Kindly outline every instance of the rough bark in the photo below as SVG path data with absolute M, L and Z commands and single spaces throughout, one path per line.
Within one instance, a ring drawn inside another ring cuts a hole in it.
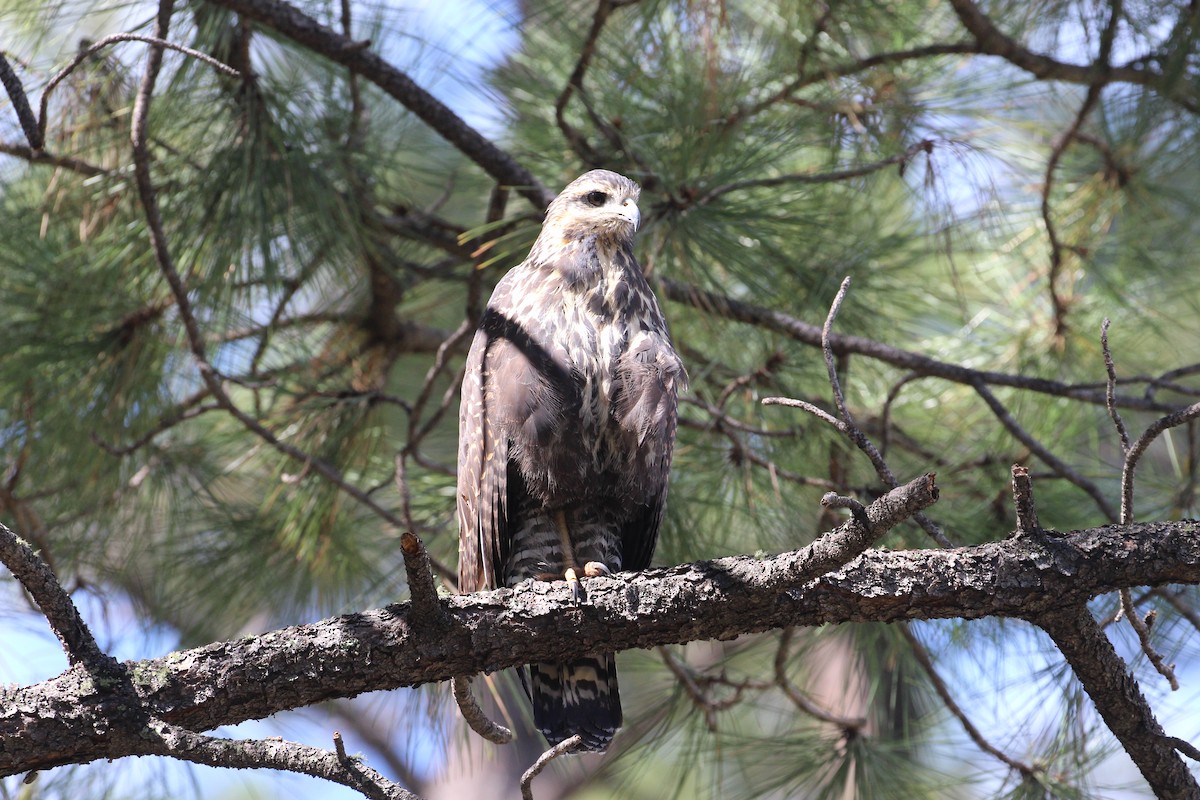
M 1194 800 L 1197 796 L 1196 780 L 1180 757 L 1175 745 L 1155 718 L 1136 681 L 1129 673 L 1110 641 L 1085 606 L 1068 606 L 1040 616 L 1036 621 L 1052 638 L 1092 700 L 1102 718 L 1161 800 Z
M 1174 522 L 1100 527 L 1063 535 L 1052 532 L 955 550 L 869 551 L 827 575 L 821 549 L 812 547 L 762 559 L 740 556 L 589 580 L 587 605 L 573 606 L 566 585 L 547 582 L 441 600 L 445 624 L 430 625 L 402 604 L 125 664 L 128 685 L 98 685 L 81 666 L 36 685 L 0 690 L 0 775 L 143 752 L 147 714 L 196 732 L 330 699 L 431 682 L 538 661 L 550 661 L 588 649 L 622 650 L 705 639 L 722 639 L 775 628 L 851 622 L 998 616 L 1031 619 L 1121 588 L 1172 583 L 1200 583 L 1200 522 Z M 838 533 L 850 536 L 860 524 L 853 521 L 819 541 L 836 546 Z

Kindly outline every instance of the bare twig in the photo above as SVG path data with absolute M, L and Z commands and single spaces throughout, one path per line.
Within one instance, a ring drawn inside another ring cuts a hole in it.
M 867 456 L 882 480 L 892 489 L 897 484 L 897 479 L 874 445 L 857 426 L 849 410 L 838 376 L 837 364 L 830 342 L 833 325 L 850 284 L 850 278 L 846 276 L 833 300 L 822 329 L 821 347 L 827 369 L 827 375 L 841 419 L 845 424 L 845 433 Z
M 345 755 L 344 746 L 335 752 L 278 739 L 252 740 L 233 740 L 198 734 L 158 719 L 148 722 L 145 753 L 172 757 L 189 762 L 227 768 L 269 768 L 301 773 L 328 780 L 353 789 L 374 800 L 420 800 L 416 795 L 395 784 L 359 761 Z M 335 737 L 335 746 L 341 738 Z
M 240 78 L 242 73 L 227 64 L 203 52 L 156 37 L 129 33 L 119 33 L 105 37 L 79 52 L 71 62 L 50 79 L 42 93 L 38 121 L 38 133 L 43 142 L 48 119 L 48 107 L 50 95 L 57 86 L 86 60 L 99 51 L 116 43 L 134 41 L 150 44 L 159 49 L 171 49 L 198 60 L 227 75 Z
M 437 627 L 443 627 L 447 621 L 446 613 L 439 599 L 433 578 L 430 557 L 420 538 L 406 530 L 400 537 L 400 545 L 406 571 L 415 623 Z
M 1137 614 L 1130 590 L 1126 588 L 1119 591 L 1123 614 L 1137 635 L 1141 649 L 1157 672 L 1165 678 L 1174 692 L 1181 688 L 1172 665 L 1167 664 L 1164 658 L 1153 645 L 1150 638 L 1150 629 L 1146 622 Z
M 565 754 L 571 753 L 582 741 L 582 735 L 576 734 L 545 751 L 537 760 L 522 776 L 520 784 L 522 800 L 533 800 L 531 785 L 532 780 L 552 761 Z
M 1016 535 L 1029 534 L 1035 534 L 1041 531 L 1038 519 L 1033 494 L 1032 481 L 1027 468 L 1022 465 L 1014 464 L 1011 468 L 1011 476 L 1017 524 L 1016 529 Z
M 707 729 L 714 732 L 718 730 L 717 713 L 731 708 L 740 702 L 747 689 L 768 689 L 771 684 L 762 681 L 746 680 L 738 681 L 729 679 L 723 672 L 719 675 L 709 675 L 699 672 L 684 660 L 676 656 L 668 647 L 659 647 L 657 650 L 664 664 L 683 688 L 691 701 L 703 714 Z M 716 698 L 710 690 L 715 686 L 727 687 L 732 690 L 731 695 L 721 698 Z
M 1115 366 L 1108 343 L 1109 320 L 1105 317 L 1101 330 L 1101 341 L 1107 379 L 1108 405 L 1109 414 L 1119 434 L 1124 458 L 1122 481 L 1122 502 L 1120 514 L 1120 524 L 1127 525 L 1133 522 L 1133 476 L 1137 460 L 1147 445 L 1141 445 L 1146 435 L 1139 439 L 1137 444 L 1142 446 L 1137 455 L 1134 454 L 1127 430 L 1111 398 L 1115 390 Z M 1179 690 L 1179 684 L 1172 665 L 1168 665 L 1151 641 L 1149 626 L 1137 615 L 1130 589 L 1122 589 L 1119 593 L 1121 610 L 1138 637 L 1141 649 L 1157 672 L 1165 678 L 1173 690 Z
M 768 178 L 748 179 L 724 184 L 714 187 L 694 201 L 694 205 L 702 205 L 710 203 L 727 193 L 753 188 L 766 188 L 783 185 L 798 184 L 810 185 L 840 182 L 872 174 L 893 165 L 905 165 L 920 153 L 933 154 L 934 142 L 930 140 L 924 140 L 909 146 L 901 153 L 864 165 L 822 173 L 791 173 Z
M 1081 475 L 1058 457 L 1021 426 L 983 381 L 979 380 L 972 386 L 975 390 L 1010 434 L 1023 444 L 1056 473 L 1078 487 L 1091 497 L 1099 509 L 1109 521 L 1116 522 L 1118 518 L 1107 497 L 1094 483 Z
M 840 384 L 836 361 L 831 344 L 832 327 L 850 284 L 850 278 L 846 277 L 843 281 L 834 299 L 821 332 L 821 347 L 826 364 L 828 377 L 841 418 L 834 423 L 870 460 L 882 482 L 890 489 L 898 486 L 898 480 L 876 447 L 854 422 Z M 948 548 L 952 546 L 939 527 L 923 513 L 914 513 L 914 519 L 940 547 Z M 812 413 L 817 410 L 819 418 L 829 421 L 834 419 L 813 406 L 796 401 L 796 406 Z M 763 399 L 765 405 L 777 398 Z
M 1107 317 L 1102 321 L 1101 332 L 1101 345 L 1107 378 L 1106 385 L 1106 404 L 1108 412 L 1119 435 L 1123 453 L 1128 453 L 1131 445 L 1129 435 L 1116 405 L 1115 389 L 1117 380 L 1116 376 L 1115 365 L 1109 345 L 1108 333 L 1110 326 L 1110 321 Z
M 835 725 L 848 735 L 860 733 L 868 721 L 862 717 L 841 717 L 819 706 L 802 693 L 787 676 L 786 666 L 789 655 L 791 641 L 794 636 L 795 628 L 790 626 L 782 630 L 774 661 L 774 672 L 775 682 L 793 704 L 804 713 L 821 721 Z
M 475 699 L 471 691 L 469 676 L 461 675 L 452 677 L 452 687 L 454 699 L 458 705 L 464 719 L 472 729 L 483 738 L 497 744 L 506 744 L 512 742 L 513 734 L 511 730 L 495 722 L 489 718 Z
M 1127 452 L 1122 474 L 1122 495 L 1121 520 L 1127 524 L 1133 522 L 1135 518 L 1133 507 L 1134 489 L 1134 476 L 1139 462 L 1144 453 L 1157 437 L 1167 430 L 1200 417 L 1200 403 L 1195 403 L 1186 408 L 1160 418 L 1150 425 L 1146 430 L 1133 444 Z
M 1166 739 L 1174 748 L 1194 761 L 1200 762 L 1200 749 L 1185 740 L 1175 737 L 1166 737 Z
M 853 517 L 866 527 L 870 525 L 865 508 L 859 501 L 851 497 L 839 495 L 831 491 L 822 496 L 820 502 L 823 507 L 830 508 L 846 509 L 850 511 Z

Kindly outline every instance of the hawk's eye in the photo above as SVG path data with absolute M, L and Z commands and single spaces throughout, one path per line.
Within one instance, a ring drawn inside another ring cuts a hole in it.
M 587 193 L 584 197 L 585 202 L 594 207 L 599 207 L 604 205 L 608 199 L 608 194 L 602 191 L 594 190 Z

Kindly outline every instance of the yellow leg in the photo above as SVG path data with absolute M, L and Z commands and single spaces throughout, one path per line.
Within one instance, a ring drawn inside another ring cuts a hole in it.
M 586 597 L 577 575 L 577 566 L 574 556 L 565 511 L 560 510 L 555 513 L 555 521 L 559 536 L 564 570 L 564 577 L 571 588 L 573 601 L 577 604 Z

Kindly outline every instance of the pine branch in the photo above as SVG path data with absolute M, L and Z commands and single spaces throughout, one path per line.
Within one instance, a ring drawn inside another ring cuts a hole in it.
M 30 546 L 5 525 L 0 522 L 0 560 L 29 594 L 45 616 L 72 665 L 81 665 L 94 677 L 100 679 L 107 675 L 115 665 L 115 661 L 102 652 L 70 596 L 61 585 L 48 564 L 33 551 Z
M 1108 403 L 1104 385 L 1075 385 L 1025 375 L 971 369 L 860 336 L 831 334 L 828 342 L 835 355 L 860 354 L 925 377 L 934 377 L 973 387 L 980 384 L 1009 387 L 1101 405 Z M 787 314 L 669 279 L 660 279 L 656 285 L 662 296 L 714 316 L 753 325 L 780 333 L 809 346 L 821 348 L 822 326 L 809 323 Z M 1115 404 L 1121 408 L 1167 412 L 1178 412 L 1178 406 L 1143 397 L 1122 394 L 1114 397 Z
M 334 698 L 422 684 L 539 661 L 553 661 L 589 649 L 620 650 L 735 636 L 777 628 L 850 622 L 997 616 L 1030 619 L 1124 587 L 1200 582 L 1200 523 L 1180 522 L 1101 527 L 1063 535 L 1021 537 L 959 550 L 870 551 L 835 571 L 824 573 L 863 543 L 861 525 L 853 520 L 807 548 L 767 558 L 741 556 L 589 580 L 587 605 L 574 606 L 567 586 L 547 582 L 445 599 L 448 627 L 436 630 L 411 624 L 408 604 L 349 615 L 127 664 L 134 691 L 155 717 L 190 731 L 200 731 Z M 136 754 L 136 739 L 96 736 L 96 730 L 123 730 L 124 704 L 76 667 L 38 685 L 0 690 L 0 775 Z M 874 525 L 884 528 L 932 501 L 930 481 L 923 477 L 869 506 Z
M 1160 800 L 1193 800 L 1200 795 L 1200 786 L 1183 761 L 1173 737 L 1168 737 L 1155 718 L 1136 681 L 1084 604 L 1064 604 L 1032 619 L 1052 638 L 1092 700 L 1100 716 L 1122 745 Z
M 403 105 L 500 183 L 512 187 L 528 199 L 540 213 L 554 196 L 537 178 L 510 155 L 481 134 L 406 74 L 370 50 L 370 42 L 353 40 L 323 25 L 294 6 L 280 0 L 213 0 L 215 5 L 227 8 L 268 27 L 372 82 Z
M 1117 82 L 1133 84 L 1156 89 L 1167 97 L 1192 113 L 1200 113 L 1200 105 L 1195 97 L 1186 95 L 1180 89 L 1172 87 L 1167 76 L 1134 62 L 1124 65 L 1109 66 L 1106 57 L 1084 65 L 1067 63 L 1033 51 L 1000 30 L 994 22 L 971 0 L 950 0 L 950 4 L 962 25 L 975 40 L 978 53 L 1000 57 L 1039 79 L 1089 85 Z

